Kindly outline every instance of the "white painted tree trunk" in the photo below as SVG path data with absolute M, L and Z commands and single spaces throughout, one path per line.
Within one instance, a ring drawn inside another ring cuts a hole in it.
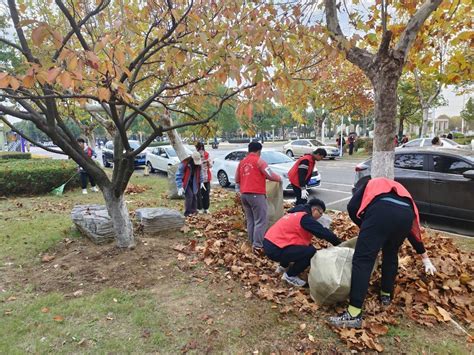
M 169 138 L 170 142 L 170 143 L 176 152 L 178 157 L 181 161 L 185 159 L 189 156 L 186 152 L 182 141 L 181 138 L 176 130 L 170 130 L 172 131 L 167 131 L 167 134 Z M 172 121 L 168 114 L 163 119 L 163 127 L 169 127 L 172 125 Z
M 116 236 L 116 242 L 118 247 L 123 248 L 131 248 L 135 247 L 135 243 L 133 231 L 133 227 L 131 221 L 127 206 L 125 202 L 123 193 L 118 197 L 115 195 L 113 190 L 109 188 L 103 188 L 103 194 L 108 212 L 111 218 Z
M 423 107 L 423 121 L 422 126 L 421 137 L 425 137 L 427 135 L 428 129 L 428 121 L 429 111 L 429 107 Z

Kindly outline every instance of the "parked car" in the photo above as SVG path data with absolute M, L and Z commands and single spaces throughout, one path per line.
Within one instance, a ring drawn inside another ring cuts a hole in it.
M 102 160 L 104 167 L 109 167 L 113 165 L 114 155 L 114 146 L 112 141 L 107 141 L 102 150 Z M 144 166 L 146 162 L 146 153 L 142 152 L 135 157 L 134 163 L 135 167 L 140 166 Z M 129 144 L 132 149 L 137 149 L 140 145 L 139 141 L 133 140 L 129 140 Z
M 146 164 L 150 170 L 150 172 L 154 172 L 157 170 L 164 172 L 167 172 L 168 167 L 175 164 L 179 163 L 180 161 L 174 148 L 170 145 L 166 145 L 157 147 L 148 148 L 146 155 Z M 192 152 L 190 148 L 185 147 L 185 151 L 191 156 Z
M 431 147 L 433 146 L 431 142 L 433 138 L 417 138 L 419 139 L 415 139 L 411 140 L 404 144 L 403 144 L 395 149 L 407 148 L 426 147 Z M 472 148 L 468 145 L 461 145 L 454 141 L 450 139 L 446 138 L 440 138 L 442 145 L 443 148 L 467 149 L 469 150 Z
M 319 141 L 315 139 L 298 139 L 293 141 L 292 141 L 283 146 L 283 151 L 287 156 L 292 157 L 299 157 L 305 154 L 311 153 L 318 148 L 322 148 L 326 150 L 327 154 L 327 158 L 333 160 L 339 156 L 339 151 L 337 147 L 325 145 Z
M 246 157 L 248 151 L 240 149 L 229 152 L 224 158 L 215 158 L 212 170 L 221 186 L 226 187 L 232 184 L 235 184 L 235 172 L 240 161 Z M 293 159 L 280 152 L 273 150 L 269 150 L 263 149 L 260 157 L 269 165 L 272 171 L 280 175 L 283 181 L 283 189 L 286 191 L 292 191 L 292 186 L 289 181 L 288 176 L 289 171 L 295 162 Z M 316 167 L 315 168 L 308 186 L 312 188 L 321 185 L 321 177 Z
M 395 152 L 395 180 L 403 184 L 412 195 L 419 209 L 422 214 L 438 216 L 467 221 L 474 222 L 474 152 L 466 150 L 438 148 L 407 148 Z M 356 182 L 362 177 L 370 174 L 371 159 L 357 165 L 355 169 L 356 173 Z

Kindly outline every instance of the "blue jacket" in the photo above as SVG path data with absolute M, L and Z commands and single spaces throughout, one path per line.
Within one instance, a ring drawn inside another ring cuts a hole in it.
M 181 188 L 187 189 L 190 181 L 191 173 L 193 173 L 193 183 L 192 190 L 195 195 L 198 192 L 200 187 L 200 184 L 204 182 L 204 178 L 205 178 L 203 170 L 200 165 L 196 165 L 192 164 L 188 161 L 184 161 L 179 164 L 175 177 L 176 184 L 178 189 Z

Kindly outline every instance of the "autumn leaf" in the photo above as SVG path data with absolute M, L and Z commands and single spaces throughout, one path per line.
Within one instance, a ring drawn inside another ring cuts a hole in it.
M 58 315 L 57 315 L 53 317 L 53 320 L 60 323 L 64 322 L 64 318 L 62 316 Z
M 45 24 L 42 24 L 34 29 L 33 29 L 31 37 L 33 42 L 36 46 L 40 46 L 48 35 L 48 28 L 50 27 Z
M 44 254 L 41 260 L 44 263 L 50 262 L 55 259 L 55 256 L 53 255 Z
M 20 86 L 20 82 L 14 77 L 10 77 L 10 86 L 13 90 L 17 90 Z
M 50 311 L 50 309 L 46 307 L 43 307 L 41 310 L 42 313 L 49 313 Z
M 98 97 L 101 102 L 106 101 L 104 102 L 108 102 L 110 100 L 111 94 L 110 90 L 107 88 L 101 87 L 99 88 L 98 89 Z
M 451 320 L 451 317 L 449 313 L 443 308 L 439 306 L 436 307 L 440 315 L 442 316 L 443 320 L 444 321 L 446 322 Z
M 60 68 L 53 68 L 49 70 L 48 69 L 47 78 L 47 82 L 51 84 L 54 83 L 59 74 L 61 73 L 62 69 Z

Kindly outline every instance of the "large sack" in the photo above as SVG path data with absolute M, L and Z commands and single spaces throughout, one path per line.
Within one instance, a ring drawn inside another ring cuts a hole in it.
M 111 219 L 105 206 L 103 205 L 89 204 L 91 205 L 75 205 L 71 213 L 71 218 L 77 229 L 84 235 L 96 244 L 102 244 L 113 241 L 116 236 Z
M 159 207 L 161 208 L 141 208 L 136 210 L 136 216 L 140 223 L 143 228 L 144 233 L 153 235 L 162 232 L 166 232 L 179 229 L 184 226 L 185 220 L 183 215 L 179 212 L 175 210 Z
M 267 207 L 267 213 L 268 227 L 270 227 L 279 219 L 284 215 L 283 198 L 283 192 L 282 183 L 273 181 L 268 181 L 267 179 L 266 185 Z
M 171 199 L 184 199 L 184 196 L 178 196 L 177 191 L 177 189 L 175 177 L 178 167 L 179 163 L 168 167 L 167 173 L 168 177 L 168 198 Z

